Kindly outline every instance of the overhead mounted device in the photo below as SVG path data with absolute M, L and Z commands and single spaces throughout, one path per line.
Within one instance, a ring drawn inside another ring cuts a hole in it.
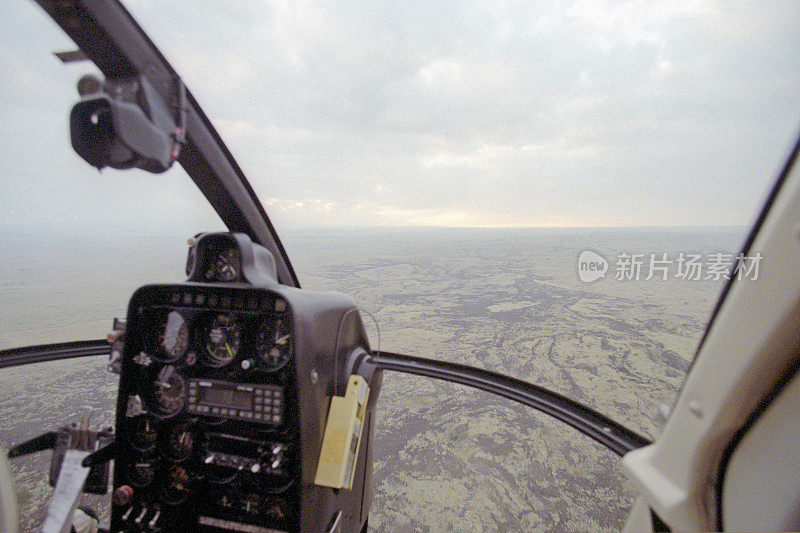
M 161 173 L 169 168 L 178 155 L 180 145 L 184 140 L 185 95 L 182 84 L 179 85 L 177 125 L 170 107 L 153 88 L 144 76 L 101 81 L 89 76 L 82 78 L 77 87 L 82 98 L 73 108 L 70 115 L 71 142 L 74 149 L 87 162 L 100 169 L 108 166 L 117 169 L 139 168 L 154 173 Z

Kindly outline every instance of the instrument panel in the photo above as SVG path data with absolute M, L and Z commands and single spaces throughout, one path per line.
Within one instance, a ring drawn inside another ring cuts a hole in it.
M 290 319 L 286 314 L 286 303 L 278 299 L 271 310 L 231 310 L 232 296 L 219 297 L 212 293 L 208 298 L 207 307 L 158 307 L 148 310 L 145 317 L 148 333 L 145 339 L 146 353 L 157 362 L 214 368 L 222 368 L 234 363 L 244 371 L 271 372 L 279 370 L 288 362 L 292 349 L 292 340 Z M 205 301 L 204 295 L 193 296 L 192 305 L 196 305 L 194 298 Z M 224 307 L 216 307 L 222 304 L 223 299 L 228 305 Z
M 297 411 L 288 399 L 294 396 L 294 375 L 291 361 L 294 354 L 293 324 L 288 302 L 268 289 L 238 286 L 189 284 L 174 286 L 153 286 L 140 289 L 130 303 L 128 332 L 120 384 L 117 422 L 119 452 L 115 475 L 112 526 L 113 531 L 146 531 L 191 529 L 259 531 L 295 529 L 298 502 Z
M 111 532 L 174 531 L 242 531 L 249 532 L 359 530 L 365 528 L 372 499 L 372 418 L 382 376 L 366 358 L 370 352 L 367 336 L 353 300 L 342 293 L 309 291 L 278 284 L 274 257 L 243 233 L 201 233 L 189 240 L 185 283 L 143 286 L 136 291 L 129 302 L 117 400 Z M 370 403 L 365 406 L 362 442 L 357 455 L 346 459 L 354 476 L 349 491 L 314 483 L 332 397 L 342 394 L 354 372 L 368 381 Z

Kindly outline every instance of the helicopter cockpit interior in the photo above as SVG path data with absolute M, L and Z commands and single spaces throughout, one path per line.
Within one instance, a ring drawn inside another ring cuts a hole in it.
M 186 284 L 145 286 L 132 297 L 123 350 L 119 357 L 120 383 L 117 409 L 115 462 L 113 531 L 132 526 L 140 530 L 176 530 L 186 523 L 229 530 L 246 527 L 253 531 L 313 529 L 323 513 L 330 524 L 345 530 L 361 529 L 369 510 L 368 476 L 372 414 L 380 387 L 380 373 L 364 359 L 370 350 L 354 304 L 343 295 L 317 294 L 278 285 L 271 253 L 241 233 L 196 235 L 189 253 Z M 350 434 L 336 436 L 344 447 L 337 463 L 330 466 L 345 471 L 327 479 L 315 479 L 328 464 L 317 464 L 322 451 L 324 426 L 330 397 L 349 399 L 355 393 L 349 406 L 364 407 L 344 430 Z
M 756 280 L 729 277 L 674 406 L 666 410 L 663 431 L 655 439 L 568 395 L 483 366 L 388 352 L 370 334 L 356 300 L 341 292 L 302 289 L 285 249 L 255 191 L 185 82 L 120 2 L 103 0 L 35 0 L 79 48 L 58 57 L 65 62 L 90 60 L 103 75 L 89 74 L 77 81 L 79 99 L 69 113 L 69 138 L 73 151 L 92 167 L 160 174 L 175 165 L 183 168 L 228 230 L 206 231 L 189 236 L 183 282 L 147 282 L 129 295 L 125 317 L 116 319 L 107 339 L 36 345 L 0 350 L 0 369 L 91 356 L 108 356 L 107 370 L 120 376 L 114 388 L 113 427 L 98 429 L 70 420 L 10 447 L 6 454 L 13 463 L 52 448 L 49 482 L 55 489 L 41 531 L 70 531 L 82 494 L 106 496 L 107 513 L 91 517 L 88 531 L 232 531 L 262 533 L 277 531 L 367 531 L 373 503 L 377 413 L 383 383 L 399 372 L 482 390 L 544 413 L 618 457 L 637 496 L 624 527 L 626 531 L 793 529 L 800 527 L 800 433 L 794 408 L 800 395 L 796 374 L 800 361 L 800 180 L 796 164 L 800 143 L 795 141 L 764 208 L 741 249 L 743 254 L 767 258 Z M 0 531 L 14 533 L 20 529 L 14 484 L 3 452 L 0 462 Z

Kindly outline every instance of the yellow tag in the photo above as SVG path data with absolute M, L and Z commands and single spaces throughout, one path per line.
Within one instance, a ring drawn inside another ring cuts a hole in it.
M 347 389 L 343 397 L 337 396 L 332 397 L 314 484 L 335 488 L 351 489 L 359 450 L 369 392 L 369 388 L 363 377 L 354 375 L 349 378 Z

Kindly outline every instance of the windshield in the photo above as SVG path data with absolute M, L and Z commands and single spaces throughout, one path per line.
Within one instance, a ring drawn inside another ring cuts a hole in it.
M 74 154 L 69 137 L 69 111 L 79 97 L 75 85 L 83 74 L 99 72 L 87 61 L 63 65 L 53 53 L 74 50 L 76 45 L 32 2 L 18 2 L 12 7 L 4 4 L 1 12 L 9 27 L 0 44 L 4 73 L 0 86 L 0 125 L 6 150 L 0 161 L 4 207 L 0 212 L 2 253 L 0 260 L 3 282 L 0 298 L 3 326 L 0 335 L 0 348 L 105 337 L 115 317 L 124 318 L 130 293 L 145 283 L 185 280 L 186 240 L 199 231 L 225 230 L 224 226 L 184 171 L 176 165 L 164 174 L 154 175 L 136 170 L 124 173 L 108 168 L 99 173 Z
M 700 1 L 649 7 L 636 3 L 572 2 L 547 8 L 514 3 L 405 5 L 254 2 L 197 4 L 137 0 L 125 4 L 180 74 L 234 154 L 275 225 L 304 288 L 342 291 L 354 297 L 365 315 L 373 347 L 484 367 L 547 387 L 584 403 L 649 437 L 655 437 L 681 385 L 727 277 L 757 277 L 760 258 L 741 257 L 741 270 L 730 269 L 797 132 L 800 40 L 795 27 L 800 7 L 791 1 L 745 6 Z M 181 168 L 159 175 L 91 169 L 69 147 L 67 113 L 76 100 L 75 81 L 93 68 L 87 62 L 62 65 L 51 53 L 75 48 L 35 5 L 12 3 L 0 8 L 10 30 L 3 36 L 2 118 L 8 151 L 0 165 L 7 207 L 1 216 L 4 245 L 1 347 L 103 337 L 135 288 L 143 283 L 182 280 L 188 236 L 225 228 Z M 550 419 L 500 398 L 448 384 L 387 374 L 379 406 L 375 474 L 376 494 L 369 522 L 376 529 L 620 530 L 632 502 L 617 457 Z M 5 371 L 0 399 L 4 446 L 28 437 L 79 411 L 81 393 L 39 417 L 41 387 L 56 391 L 85 374 L 114 394 L 98 360 L 37 380 L 34 366 Z M 26 492 L 28 525 L 42 518 L 38 495 L 46 493 L 34 468 L 15 464 L 17 480 Z M 110 421 L 113 398 L 101 407 Z

